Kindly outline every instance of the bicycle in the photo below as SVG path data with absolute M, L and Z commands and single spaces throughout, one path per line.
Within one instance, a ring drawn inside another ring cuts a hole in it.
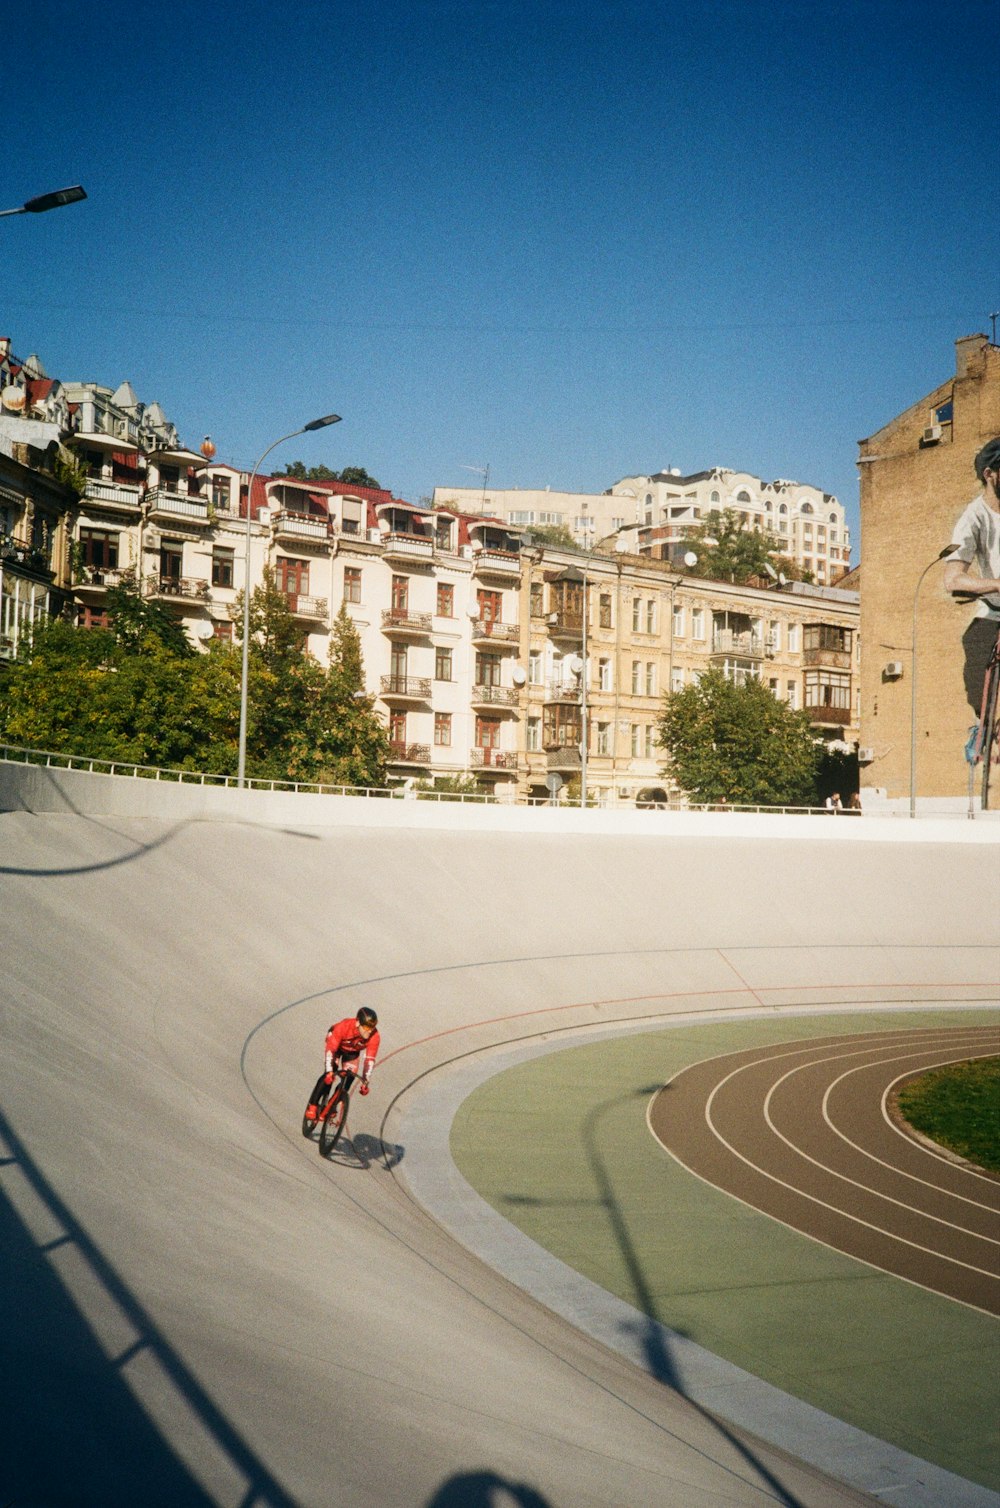
M 979 722 L 974 736 L 970 742 L 969 763 L 974 765 L 982 762 L 981 810 L 988 811 L 992 767 L 1000 761 L 1000 720 L 997 715 L 1000 710 L 1000 632 L 999 630 L 986 668 Z
M 319 1149 L 321 1157 L 329 1157 L 340 1139 L 346 1125 L 350 1094 L 357 1076 L 353 1070 L 345 1067 L 336 1070 L 333 1085 L 326 1086 L 318 1107 L 318 1115 L 314 1121 L 303 1114 L 302 1135 L 311 1140 L 314 1129 L 319 1128 Z

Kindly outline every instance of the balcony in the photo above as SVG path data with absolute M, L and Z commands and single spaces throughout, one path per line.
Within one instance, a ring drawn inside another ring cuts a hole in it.
M 579 744 L 568 744 L 563 746 L 552 748 L 546 747 L 546 767 L 548 771 L 570 776 L 581 773 L 581 757 Z
M 470 769 L 502 771 L 516 771 L 518 763 L 518 756 L 516 751 L 509 751 L 492 748 L 477 748 L 470 749 L 469 764 Z
M 519 691 L 515 688 L 509 688 L 492 685 L 479 684 L 472 687 L 471 704 L 476 707 L 487 707 L 510 711 L 515 711 L 519 703 Z
M 518 625 L 480 618 L 472 622 L 472 638 L 474 643 L 503 648 L 518 649 L 520 633 Z
M 828 648 L 808 648 L 803 651 L 803 667 L 818 667 L 848 671 L 852 668 L 852 658 L 851 651 Z
M 849 707 L 826 705 L 808 705 L 805 709 L 812 723 L 821 726 L 830 726 L 842 728 L 852 723 L 852 713 Z
M 123 510 L 138 514 L 140 503 L 140 493 L 138 485 L 121 484 L 88 477 L 86 483 L 86 490 L 81 504 L 85 510 L 105 508 L 119 512 Z
M 282 508 L 273 517 L 273 526 L 276 539 L 293 541 L 297 544 L 324 546 L 332 535 L 332 529 L 328 520 L 304 516 Z
M 478 577 L 487 577 L 513 581 L 520 577 L 520 554 L 489 548 L 484 548 L 474 557 L 473 574 Z
M 384 559 L 431 564 L 433 560 L 434 548 L 432 540 L 419 536 L 402 533 L 389 533 L 382 538 Z
M 560 681 L 550 681 L 545 684 L 544 701 L 549 704 L 579 705 L 581 698 L 581 689 L 578 683 L 568 683 Z
M 381 676 L 380 694 L 383 700 L 393 703 L 405 704 L 426 703 L 431 699 L 431 679 L 394 675 Z
M 383 632 L 394 638 L 406 638 L 423 637 L 430 634 L 432 627 L 432 614 L 423 612 L 415 612 L 403 607 L 383 610 L 381 624 Z
M 329 606 L 328 599 L 290 592 L 285 594 L 286 601 L 293 616 L 314 621 L 327 621 L 329 614 Z
M 574 642 L 582 642 L 583 632 L 583 618 L 582 611 L 569 609 L 557 611 L 549 614 L 547 618 L 550 638 L 559 640 L 570 640 Z
M 149 517 L 154 520 L 169 521 L 181 520 L 190 524 L 209 525 L 208 503 L 205 499 L 177 493 L 158 485 L 147 493 L 147 501 L 149 505 Z
M 426 767 L 430 765 L 431 757 L 431 751 L 428 745 L 395 741 L 391 741 L 389 748 L 389 762 L 393 765 L 401 765 Z
M 209 594 L 209 584 L 207 580 L 179 577 L 155 577 L 144 582 L 144 595 L 149 598 L 198 603 L 207 601 Z
M 711 653 L 713 657 L 736 655 L 742 658 L 763 659 L 766 653 L 766 643 L 764 635 L 760 633 L 716 629 L 713 633 Z
M 103 596 L 109 588 L 120 586 L 126 582 L 135 585 L 135 570 L 109 567 L 86 567 L 82 568 L 81 578 L 73 584 L 74 594 L 85 597 L 96 598 Z

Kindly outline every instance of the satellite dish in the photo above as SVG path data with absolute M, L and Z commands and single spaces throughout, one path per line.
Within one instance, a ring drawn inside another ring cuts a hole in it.
M 569 658 L 567 662 L 571 672 L 575 675 L 579 674 L 582 670 L 583 666 L 583 661 L 581 657 L 574 655 Z
M 197 638 L 203 642 L 206 642 L 214 637 L 214 629 L 211 623 L 203 621 L 198 621 L 193 626 L 192 631 Z
M 628 548 L 628 543 L 626 539 L 623 535 L 619 534 L 616 538 L 614 547 L 616 552 L 620 554 L 627 552 Z
M 4 388 L 0 397 L 3 407 L 11 412 L 19 412 L 25 408 L 27 394 L 22 387 L 11 385 Z
M 519 687 L 524 685 L 527 679 L 525 670 L 521 666 L 517 665 L 512 669 L 512 678 L 514 685 Z
M 689 569 L 694 567 L 698 562 L 698 555 L 691 551 L 687 551 L 683 557 L 683 563 Z
M 467 616 L 472 620 L 477 620 L 480 616 L 480 609 L 478 603 L 470 602 L 467 606 L 466 610 Z

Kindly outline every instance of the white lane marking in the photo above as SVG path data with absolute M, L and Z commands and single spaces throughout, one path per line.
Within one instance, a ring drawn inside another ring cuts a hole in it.
M 858 1217 L 796 1187 L 761 1168 L 730 1144 L 713 1123 L 711 1116 L 712 1103 L 716 1095 L 730 1079 L 735 1078 L 743 1069 L 734 1070 L 716 1085 L 706 1103 L 704 1115 L 711 1134 L 738 1160 L 765 1178 L 814 1204 L 891 1240 L 989 1278 L 994 1281 L 1000 1281 L 1000 1275 L 951 1258 L 943 1257 L 937 1252 Z
M 840 1082 L 855 1072 L 863 1071 L 863 1066 L 849 1070 L 831 1083 L 826 1092 L 822 1103 L 823 1117 L 833 1134 L 864 1156 L 902 1177 L 924 1185 L 946 1196 L 990 1213 L 996 1213 L 995 1207 L 945 1188 L 929 1179 L 925 1179 L 879 1157 L 851 1139 L 835 1123 L 828 1112 L 829 1097 Z M 899 1075 L 888 1084 L 881 1097 L 882 1117 L 909 1148 L 940 1162 L 946 1167 L 995 1186 L 996 1181 L 987 1174 L 959 1164 L 929 1148 L 915 1142 L 892 1121 L 887 1109 L 888 1098 L 896 1084 L 910 1076 L 906 1072 Z M 986 1053 L 974 1053 L 966 1056 L 979 1057 L 996 1056 L 996 1048 Z M 929 1071 L 935 1066 L 930 1064 Z
M 840 1171 L 808 1153 L 781 1132 L 772 1119 L 770 1109 L 772 1097 L 787 1080 L 804 1069 L 816 1066 L 820 1063 L 834 1063 L 838 1058 L 820 1058 L 811 1062 L 797 1065 L 790 1069 L 772 1084 L 763 1102 L 764 1118 L 771 1132 L 797 1156 L 826 1173 L 857 1189 L 867 1192 L 880 1201 L 894 1205 L 910 1213 L 994 1246 L 1000 1246 L 1000 1241 L 986 1236 L 909 1204 Z M 872 1065 L 867 1063 L 855 1067 L 839 1077 L 835 1082 Z M 926 1049 L 913 1052 L 908 1056 L 923 1056 Z M 943 1253 L 939 1253 L 947 1260 L 956 1260 Z M 963 1046 L 960 1056 L 966 1056 L 966 1050 Z M 822 1103 L 826 1105 L 826 1094 Z

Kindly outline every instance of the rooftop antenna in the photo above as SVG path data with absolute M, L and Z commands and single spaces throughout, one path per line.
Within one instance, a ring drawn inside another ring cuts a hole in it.
M 480 512 L 485 514 L 485 505 L 490 467 L 488 462 L 485 467 L 472 465 L 462 465 L 461 468 L 482 475 L 483 479 Z
M 989 317 L 991 321 L 992 330 L 991 339 L 991 343 L 996 345 L 996 323 L 999 316 L 1000 318 L 1000 310 L 989 313 Z

